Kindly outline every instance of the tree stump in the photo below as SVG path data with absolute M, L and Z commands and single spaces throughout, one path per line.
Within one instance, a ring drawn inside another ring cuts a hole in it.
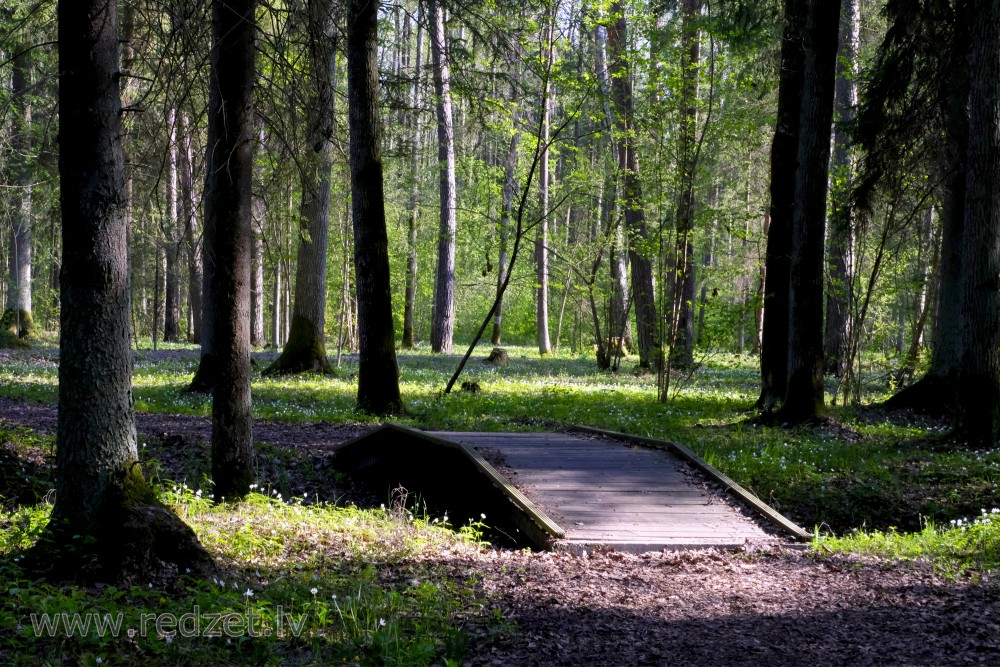
M 483 363 L 490 364 L 497 366 L 506 366 L 509 362 L 508 352 L 503 348 L 495 347 L 487 358 L 483 360 Z

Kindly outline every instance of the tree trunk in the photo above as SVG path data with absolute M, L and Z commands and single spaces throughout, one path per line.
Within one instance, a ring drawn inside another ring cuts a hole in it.
M 420 194 L 420 166 L 422 130 L 420 120 L 421 90 L 421 79 L 423 55 L 423 43 L 424 27 L 422 9 L 418 2 L 418 7 L 415 61 L 411 91 L 411 111 L 410 120 L 412 127 L 410 175 L 411 190 L 407 213 L 407 269 L 405 289 L 402 347 L 409 350 L 414 347 L 415 310 L 418 263 L 417 247 Z
M 266 344 L 265 331 L 264 260 L 265 259 L 264 230 L 267 214 L 264 192 L 255 192 L 252 199 L 253 236 L 251 248 L 251 303 L 250 307 L 251 329 L 251 346 L 255 348 L 264 347 Z M 257 144 L 258 150 L 266 150 L 263 119 L 256 119 Z M 255 167 L 254 180 L 255 187 L 263 187 L 262 165 L 258 163 Z
M 683 0 L 682 28 L 683 54 L 681 79 L 679 157 L 679 185 L 680 189 L 675 231 L 676 235 L 675 266 L 673 291 L 676 315 L 671 354 L 671 363 L 680 368 L 690 368 L 694 362 L 693 352 L 694 342 L 694 306 L 696 282 L 696 268 L 693 245 L 694 217 L 696 203 L 694 189 L 697 164 L 696 141 L 698 82 L 700 59 L 700 35 L 696 24 L 701 10 L 701 0 Z
M 398 414 L 402 409 L 398 378 L 391 301 L 388 244 L 385 216 L 381 146 L 382 131 L 379 104 L 377 46 L 378 6 L 368 0 L 348 0 L 348 94 L 351 174 L 357 298 L 358 302 L 359 336 L 358 409 L 372 414 L 383 415 Z M 443 36 L 443 24 L 439 12 L 432 2 L 432 12 L 436 13 L 436 34 L 439 41 Z
M 188 264 L 188 280 L 189 308 L 191 312 L 191 327 L 190 342 L 200 343 L 202 324 L 202 294 L 201 290 L 202 270 L 201 240 L 199 236 L 199 227 L 194 184 L 194 167 L 192 147 L 192 132 L 187 113 L 182 111 L 181 118 L 180 191 Z
M 288 339 L 280 356 L 265 371 L 270 374 L 296 373 L 310 370 L 324 372 L 331 370 L 325 346 L 326 272 L 331 183 L 334 158 L 334 99 L 336 68 L 336 40 L 332 0 L 314 0 L 308 4 L 308 21 L 310 69 L 314 81 L 311 99 L 307 102 L 307 151 L 302 163 L 303 174 L 299 240 L 297 258 L 294 302 Z
M 788 328 L 789 290 L 792 222 L 795 198 L 797 156 L 800 130 L 800 114 L 805 54 L 802 41 L 806 0 L 784 0 L 784 30 L 782 41 L 777 117 L 770 158 L 770 207 L 765 264 L 765 277 L 761 334 L 761 368 L 762 390 L 756 406 L 766 412 L 774 411 L 785 397 L 788 366 Z
M 520 131 L 516 129 L 510 138 L 505 161 L 504 178 L 502 189 L 502 209 L 499 220 L 498 271 L 496 293 L 497 306 L 494 314 L 491 341 L 494 346 L 501 344 L 503 321 L 503 286 L 507 279 L 507 274 L 509 270 L 508 261 L 508 251 L 514 200 L 517 194 L 518 185 L 516 179 L 516 172 Z
M 546 15 L 544 19 L 541 60 L 544 64 L 542 97 L 539 111 L 541 128 L 538 139 L 541 143 L 538 168 L 539 182 L 539 219 L 535 241 L 534 254 L 536 274 L 536 314 L 535 321 L 539 354 L 544 356 L 552 353 L 549 333 L 548 292 L 548 233 L 549 211 L 549 157 L 548 148 L 550 129 L 550 77 L 553 53 L 552 28 L 550 18 Z
M 617 0 L 612 4 L 611 15 L 619 17 L 608 30 L 608 39 L 612 95 L 616 109 L 615 124 L 618 153 L 618 168 L 623 181 L 622 202 L 628 234 L 628 252 L 632 273 L 632 301 L 635 308 L 637 329 L 636 333 L 640 368 L 649 369 L 661 359 L 657 333 L 657 318 L 652 266 L 645 247 L 650 241 L 645 219 L 645 212 L 638 167 L 638 159 L 634 148 L 633 103 L 632 87 L 626 51 L 627 37 L 623 4 Z
M 854 169 L 849 136 L 845 125 L 853 119 L 857 98 L 857 54 L 860 37 L 860 0 L 843 0 L 837 62 L 835 93 L 835 125 L 831 171 L 831 211 L 829 237 L 827 243 L 827 285 L 825 339 L 825 372 L 841 376 L 844 348 L 847 338 L 851 305 L 851 259 L 853 252 L 853 218 L 849 198 Z
M 451 353 L 455 316 L 455 303 L 456 197 L 455 158 L 453 116 L 450 88 L 450 71 L 444 23 L 444 10 L 439 0 L 428 0 L 430 16 L 430 30 L 437 112 L 440 204 L 440 222 L 438 238 L 438 260 L 435 285 L 431 343 L 432 353 Z
M 263 347 L 266 343 L 264 321 L 264 249 L 262 235 L 259 224 L 255 228 L 251 249 L 251 346 L 257 348 Z
M 955 420 L 955 432 L 974 445 L 992 446 L 1000 433 L 1000 136 L 1000 0 L 975 0 L 969 3 L 972 26 L 971 82 L 969 100 L 969 138 L 967 164 L 967 183 L 964 212 L 966 235 L 962 256 L 963 276 L 961 281 L 962 351 L 958 374 L 958 398 Z
M 716 265 L 715 244 L 717 235 L 718 219 L 714 218 L 712 224 L 707 244 L 702 255 L 702 265 L 705 269 L 702 279 L 699 300 L 698 321 L 696 341 L 698 345 L 703 345 L 707 342 L 704 333 L 705 327 L 706 308 L 709 300 L 709 282 L 707 277 L 710 269 Z M 709 205 L 714 208 L 718 197 L 717 187 L 713 192 L 713 200 Z M 741 320 L 740 327 L 740 344 L 743 345 L 743 326 Z
M 131 382 L 132 356 L 130 345 L 128 257 L 118 79 L 117 3 L 113 0 L 58 2 L 60 151 L 59 158 L 63 244 L 61 284 L 59 398 L 56 456 L 56 500 L 48 526 L 25 564 L 36 573 L 58 578 L 129 582 L 157 580 L 171 570 L 208 569 L 211 562 L 188 527 L 159 502 L 144 481 L 138 464 Z
M 612 283 L 608 329 L 608 338 L 620 338 L 622 348 L 632 349 L 633 344 L 626 300 L 628 291 L 627 264 L 628 260 L 627 249 L 617 210 L 617 182 L 612 174 L 608 174 L 602 189 L 601 211 L 611 244 L 609 250 L 609 264 Z M 604 103 L 604 113 L 609 131 L 609 144 L 617 160 L 617 142 L 611 130 L 617 126 L 609 102 L 612 98 L 610 74 L 607 63 L 607 28 L 598 25 L 595 29 L 595 63 Z
M 31 57 L 32 51 L 22 45 L 15 45 L 12 66 L 11 104 L 13 109 L 12 134 L 10 142 L 11 156 L 9 167 L 9 204 L 11 232 L 10 237 L 8 286 L 4 317 L 5 324 L 13 329 L 16 335 L 22 338 L 30 334 L 33 328 L 31 281 L 32 274 L 31 221 L 32 197 L 31 138 L 32 108 L 28 97 L 30 81 Z
M 208 175 L 206 198 L 213 203 L 207 207 L 207 221 L 214 229 L 215 270 L 213 274 L 214 316 L 213 351 L 215 355 L 217 376 L 212 393 L 212 471 L 215 500 L 236 500 L 247 494 L 254 479 L 254 462 L 250 383 L 250 291 L 251 199 L 253 160 L 253 105 L 255 0 L 213 0 L 213 39 L 209 110 L 209 136 L 216 138 L 210 145 L 212 170 Z
M 200 335 L 201 352 L 198 367 L 186 391 L 207 393 L 212 391 L 217 378 L 215 349 L 214 348 L 215 324 L 215 301 L 214 297 L 216 262 L 216 216 L 213 210 L 217 199 L 209 194 L 215 182 L 215 147 L 218 139 L 216 135 L 222 129 L 215 123 L 209 122 L 207 136 L 207 146 L 205 162 L 205 180 L 203 202 L 203 228 L 201 250 L 202 265 L 201 300 L 202 325 Z
M 889 398 L 883 406 L 888 410 L 912 409 L 917 412 L 937 416 L 950 415 L 955 405 L 957 386 L 956 381 L 961 361 L 961 339 L 963 326 L 961 307 L 961 282 L 963 274 L 963 248 L 965 244 L 965 206 L 967 182 L 966 163 L 969 141 L 969 122 L 968 101 L 971 74 L 969 62 L 970 24 L 968 2 L 956 5 L 956 15 L 946 68 L 951 76 L 941 82 L 942 115 L 945 120 L 945 136 L 940 168 L 943 179 L 941 216 L 941 247 L 939 259 L 939 279 L 933 331 L 933 342 L 930 367 L 923 378 Z
M 179 341 L 180 323 L 180 262 L 181 240 L 179 236 L 178 157 L 177 130 L 177 110 L 171 107 L 167 115 L 168 134 L 166 196 L 168 210 L 164 233 L 165 272 L 164 321 L 163 338 L 164 342 L 175 342 Z
M 828 182 L 840 0 L 810 0 L 805 36 L 805 53 L 800 130 L 793 221 L 789 300 L 788 363 L 786 395 L 778 416 L 779 421 L 790 424 L 801 423 L 820 416 L 824 409 L 823 356 L 823 250 Z
M 161 326 L 163 319 L 162 315 L 161 300 L 163 292 L 163 264 L 164 264 L 162 248 L 157 245 L 153 248 L 154 266 L 154 277 L 152 301 L 152 322 L 151 333 L 152 349 L 156 352 L 158 345 L 159 335 L 162 330 Z
M 917 292 L 914 304 L 910 344 L 899 369 L 895 375 L 895 383 L 900 386 L 904 385 L 912 379 L 918 360 L 920 351 L 924 346 L 924 329 L 936 294 L 935 284 L 939 259 L 939 247 L 935 233 L 935 206 L 931 205 L 928 209 L 920 234 L 917 262 Z M 925 259 L 930 255 L 930 260 Z
M 281 318 L 282 310 L 282 299 L 283 291 L 281 281 L 281 269 L 280 262 L 275 264 L 273 271 L 272 286 L 271 341 L 271 345 L 272 349 L 276 350 L 282 346 L 282 322 Z

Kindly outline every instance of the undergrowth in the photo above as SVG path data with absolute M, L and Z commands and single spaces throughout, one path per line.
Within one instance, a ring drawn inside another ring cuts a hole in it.
M 103 664 L 150 665 L 202 664 L 225 665 L 335 664 L 400 665 L 458 664 L 470 633 L 504 629 L 471 573 L 448 566 L 442 555 L 464 554 L 473 559 L 480 546 L 465 533 L 454 533 L 398 507 L 370 510 L 313 502 L 307 497 L 281 498 L 279 492 L 261 489 L 239 504 L 213 505 L 200 489 L 163 481 L 155 486 L 159 496 L 190 524 L 225 573 L 206 581 L 187 577 L 168 591 L 157 582 L 137 582 L 131 586 L 57 587 L 28 579 L 19 566 L 22 551 L 31 545 L 48 520 L 50 505 L 43 503 L 0 511 L 0 581 L 6 594 L 0 608 L 0 660 L 9 665 L 64 664 L 95 665 Z
M 509 347 L 510 364 L 498 368 L 478 361 L 490 351 L 485 345 L 467 366 L 463 379 L 476 382 L 481 391 L 441 393 L 459 357 L 410 352 L 400 357 L 401 385 L 407 412 L 401 421 L 415 426 L 447 430 L 539 430 L 581 424 L 681 442 L 799 524 L 817 530 L 827 540 L 850 535 L 843 548 L 862 550 L 861 535 L 874 540 L 925 535 L 929 525 L 951 529 L 950 521 L 978 515 L 981 508 L 1000 507 L 1000 449 L 975 449 L 947 437 L 945 423 L 838 406 L 829 409 L 830 420 L 820 425 L 793 429 L 754 425 L 751 420 L 759 388 L 756 358 L 722 354 L 707 355 L 691 376 L 675 377 L 670 399 L 663 404 L 656 399 L 655 376 L 634 371 L 634 359 L 627 359 L 618 373 L 598 372 L 591 355 L 560 354 L 542 359 L 531 349 Z M 354 412 L 357 361 L 346 355 L 334 373 L 265 379 L 255 372 L 253 391 L 256 416 L 286 422 L 322 421 L 349 423 L 373 421 Z M 209 415 L 210 398 L 184 391 L 198 360 L 195 351 L 172 350 L 166 354 L 138 350 L 133 388 L 139 411 Z M 0 358 L 0 395 L 54 404 L 56 397 L 56 363 L 51 352 L 39 351 Z M 869 374 L 864 402 L 880 401 L 892 389 L 875 370 Z M 199 484 L 205 468 L 194 465 L 181 476 L 190 485 Z M 275 471 L 293 465 L 265 446 Z M 991 545 L 997 538 L 991 532 L 983 539 Z M 989 559 L 974 567 L 994 567 Z

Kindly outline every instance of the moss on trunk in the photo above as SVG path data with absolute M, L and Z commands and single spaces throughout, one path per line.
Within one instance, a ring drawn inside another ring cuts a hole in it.
M 159 501 L 143 477 L 138 462 L 130 461 L 118 470 L 105 490 L 96 511 L 89 517 L 53 516 L 41 538 L 27 554 L 25 565 L 28 571 L 52 581 L 139 583 L 170 584 L 184 573 L 200 577 L 210 576 L 216 569 L 211 557 L 202 546 L 191 528 Z M 88 526 L 81 529 L 81 517 Z
M 22 309 L 12 309 L 8 308 L 4 312 L 0 321 L 0 328 L 19 339 L 23 339 L 29 337 L 34 331 L 34 325 L 31 313 Z
M 332 373 L 332 368 L 327 358 L 324 342 L 321 333 L 317 331 L 314 323 L 302 315 L 297 314 L 293 315 L 288 341 L 285 345 L 280 356 L 264 371 L 264 375 L 282 375 L 309 372 Z

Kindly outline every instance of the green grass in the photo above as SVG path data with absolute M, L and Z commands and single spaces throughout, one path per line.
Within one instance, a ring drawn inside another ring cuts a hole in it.
M 499 369 L 479 362 L 490 346 L 481 346 L 462 378 L 476 381 L 483 389 L 476 394 L 457 390 L 446 396 L 441 394 L 458 357 L 407 353 L 401 360 L 401 388 L 408 413 L 400 420 L 417 426 L 458 430 L 540 430 L 572 422 L 681 442 L 805 527 L 819 526 L 838 535 L 860 528 L 920 531 L 924 517 L 939 523 L 976 514 L 980 508 L 1000 505 L 1000 450 L 978 451 L 942 439 L 940 423 L 909 423 L 856 414 L 850 408 L 832 407 L 829 413 L 842 427 L 786 429 L 750 425 L 748 421 L 759 389 L 755 358 L 718 354 L 705 356 L 702 367 L 690 377 L 675 377 L 670 401 L 656 401 L 655 376 L 631 373 L 635 360 L 626 360 L 621 373 L 598 372 L 589 352 L 581 357 L 564 353 L 542 359 L 530 348 L 508 348 L 512 363 Z M 263 379 L 257 371 L 253 384 L 254 412 L 259 417 L 280 421 L 375 422 L 354 412 L 357 362 L 345 359 L 336 374 Z M 157 359 L 140 350 L 135 367 L 134 394 L 139 411 L 204 415 L 210 414 L 210 398 L 183 391 L 195 368 L 196 356 Z M 0 395 L 53 403 L 56 399 L 56 364 L 52 359 L 20 357 L 0 362 Z M 880 398 L 889 388 L 872 383 L 869 398 Z
M 946 576 L 974 575 L 1000 568 L 1000 508 L 981 509 L 979 516 L 971 520 L 965 518 L 953 520 L 946 526 L 938 526 L 927 520 L 922 530 L 904 533 L 892 529 L 885 531 L 872 531 L 858 530 L 840 538 L 817 534 L 813 544 L 814 550 L 827 553 L 861 554 L 896 560 L 920 560 L 929 562 L 936 570 Z
M 225 584 L 193 580 L 171 594 L 138 585 L 128 589 L 58 589 L 25 581 L 15 558 L 46 521 L 48 506 L 40 500 L 51 484 L 48 462 L 52 443 L 23 429 L 0 428 L 4 512 L 0 516 L 0 582 L 9 593 L 0 609 L 0 649 L 28 664 L 67 662 L 98 665 L 97 658 L 128 664 L 213 664 L 309 662 L 340 664 L 438 664 L 460 660 L 469 628 L 493 622 L 489 601 L 466 575 L 450 571 L 436 555 L 443 550 L 475 549 L 468 539 L 399 510 L 368 510 L 324 504 L 285 481 L 282 474 L 309 463 L 270 443 L 258 443 L 263 472 L 271 485 L 239 506 L 213 507 L 196 491 L 207 483 L 207 460 L 193 455 L 181 470 L 165 471 L 156 462 L 167 442 L 147 441 L 142 456 L 163 497 L 193 526 L 203 542 L 231 572 Z M 490 347 L 482 347 L 462 378 L 478 382 L 481 392 L 441 392 L 458 358 L 429 355 L 422 349 L 401 359 L 401 386 L 408 413 L 401 421 L 423 427 L 460 430 L 539 430 L 577 423 L 681 442 L 803 526 L 817 530 L 813 550 L 928 561 L 948 576 L 1000 568 L 1000 528 L 991 509 L 1000 506 L 1000 449 L 978 450 L 943 438 L 939 422 L 889 420 L 875 413 L 832 407 L 833 426 L 785 429 L 750 424 L 759 384 L 755 358 L 714 354 L 689 378 L 676 378 L 670 402 L 656 401 L 655 376 L 634 374 L 628 359 L 619 373 L 597 372 L 590 354 L 540 358 L 531 348 L 508 348 L 512 363 L 499 369 L 479 363 Z M 27 618 L 38 611 L 122 613 L 129 624 L 141 613 L 189 613 L 196 606 L 208 613 L 255 613 L 274 632 L 279 608 L 306 620 L 304 635 L 208 641 L 147 635 L 127 644 L 101 637 L 36 640 Z M 277 421 L 373 422 L 354 411 L 357 363 L 346 358 L 336 374 L 273 379 L 254 374 L 254 414 Z M 184 392 L 197 359 L 178 355 L 162 360 L 138 353 L 133 388 L 139 411 L 209 415 L 210 399 Z M 18 355 L 0 356 L 0 396 L 55 403 L 57 363 L 43 355 Z M 867 400 L 879 399 L 889 388 L 870 381 Z M 295 478 L 309 480 L 309 470 L 299 470 Z
M 307 498 L 278 499 L 277 493 L 254 493 L 238 505 L 213 506 L 199 490 L 168 483 L 157 487 L 159 496 L 193 527 L 202 543 L 228 572 L 207 582 L 185 577 L 177 590 L 164 591 L 152 582 L 126 587 L 56 587 L 27 579 L 19 567 L 20 551 L 31 545 L 49 518 L 47 503 L 0 512 L 0 581 L 6 594 L 0 608 L 0 658 L 10 665 L 59 664 L 154 664 L 275 665 L 293 663 L 391 665 L 457 664 L 467 640 L 467 624 L 499 625 L 475 579 L 451 571 L 432 557 L 439 552 L 476 554 L 477 545 L 463 534 L 446 530 L 398 508 L 370 510 L 309 503 Z M 75 620 L 90 626 L 77 625 L 71 638 L 64 623 Z M 101 630 L 97 624 L 108 620 L 119 625 Z

